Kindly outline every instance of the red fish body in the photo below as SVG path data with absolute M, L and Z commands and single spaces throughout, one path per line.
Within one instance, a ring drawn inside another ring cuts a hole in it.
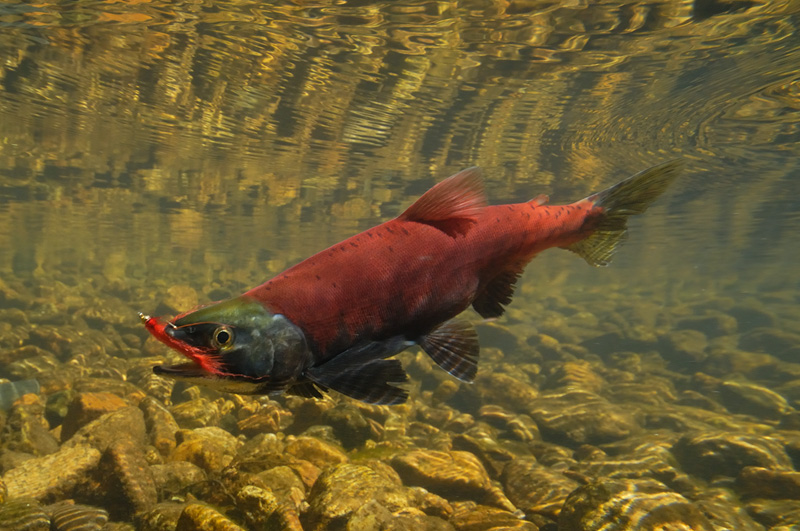
M 318 389 L 331 388 L 367 402 L 396 403 L 405 399 L 405 392 L 389 383 L 406 380 L 398 361 L 386 359 L 417 342 L 441 367 L 462 380 L 471 381 L 475 376 L 479 348 L 473 328 L 454 318 L 471 305 L 482 317 L 498 317 L 511 300 L 514 284 L 526 265 L 537 253 L 554 246 L 570 249 L 594 265 L 605 265 L 624 234 L 626 217 L 643 212 L 678 174 L 678 163 L 672 162 L 646 170 L 604 191 L 569 205 L 547 206 L 544 195 L 520 204 L 486 206 L 478 169 L 465 170 L 436 185 L 398 217 L 352 237 L 309 258 L 237 298 L 182 315 L 168 323 L 148 318 L 148 329 L 158 338 L 187 355 L 194 363 L 176 372 L 162 366 L 156 372 L 175 377 L 187 376 L 224 383 L 224 390 L 252 393 L 289 391 L 319 397 Z M 280 330 L 290 355 L 264 343 L 260 329 Z M 264 364 L 258 353 L 271 348 L 272 362 Z M 244 337 L 236 349 L 214 339 L 235 340 Z M 253 370 L 253 364 L 263 364 L 260 370 Z

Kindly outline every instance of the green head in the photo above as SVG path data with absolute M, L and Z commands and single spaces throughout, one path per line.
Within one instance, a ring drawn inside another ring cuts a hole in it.
M 146 327 L 154 337 L 188 357 L 191 362 L 172 366 L 153 367 L 156 374 L 176 379 L 187 380 L 217 388 L 221 390 L 243 394 L 255 394 L 281 390 L 301 376 L 304 369 L 311 365 L 312 358 L 302 331 L 282 315 L 272 313 L 256 300 L 244 295 L 179 315 L 170 322 L 142 315 Z

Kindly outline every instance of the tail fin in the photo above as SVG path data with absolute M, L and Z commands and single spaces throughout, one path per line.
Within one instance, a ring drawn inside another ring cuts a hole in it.
M 618 245 L 625 239 L 627 228 L 627 217 L 643 213 L 668 187 L 679 174 L 683 166 L 682 160 L 674 160 L 650 168 L 632 176 L 607 189 L 587 197 L 586 200 L 604 209 L 597 222 L 596 228 L 589 237 L 566 247 L 580 256 L 593 266 L 607 266 Z

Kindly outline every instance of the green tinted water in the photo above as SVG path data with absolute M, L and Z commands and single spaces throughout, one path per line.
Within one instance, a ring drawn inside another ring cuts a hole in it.
M 646 215 L 633 221 L 630 239 L 609 269 L 595 270 L 568 253 L 552 250 L 529 266 L 508 315 L 495 323 L 502 333 L 483 329 L 487 346 L 525 345 L 520 352 L 506 352 L 506 361 L 548 363 L 562 359 L 546 346 L 549 339 L 576 346 L 568 355 L 593 360 L 636 346 L 610 347 L 607 333 L 666 337 L 681 319 L 719 312 L 738 318 L 738 326 L 719 334 L 704 328 L 710 350 L 764 352 L 795 362 L 786 352 L 797 352 L 800 268 L 798 181 L 800 174 L 800 19 L 794 2 L 557 2 L 476 0 L 471 2 L 74 2 L 0 3 L 0 264 L 1 306 L 19 309 L 80 337 L 84 330 L 114 338 L 77 360 L 59 359 L 58 363 L 91 364 L 91 355 L 126 358 L 167 353 L 144 337 L 135 312 L 169 311 L 243 292 L 314 252 L 395 215 L 436 181 L 472 164 L 483 167 L 491 202 L 515 202 L 546 192 L 554 203 L 576 200 L 653 164 L 678 157 L 686 159 L 686 175 Z M 776 389 L 792 377 L 759 378 L 721 355 L 714 377 L 742 377 Z M 37 342 L 7 322 L 0 341 L 6 350 Z M 787 345 L 744 337 L 764 325 L 789 333 Z M 35 376 L 36 370 L 0 369 L 0 375 L 14 379 Z M 712 368 L 672 363 L 677 373 L 712 372 Z M 790 405 L 800 397 L 786 392 Z

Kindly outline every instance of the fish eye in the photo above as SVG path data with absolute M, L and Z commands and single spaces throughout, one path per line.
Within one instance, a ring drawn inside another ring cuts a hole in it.
M 219 326 L 214 332 L 213 336 L 213 340 L 214 346 L 218 348 L 222 348 L 230 346 L 233 342 L 233 338 L 234 338 L 232 330 L 226 326 Z

